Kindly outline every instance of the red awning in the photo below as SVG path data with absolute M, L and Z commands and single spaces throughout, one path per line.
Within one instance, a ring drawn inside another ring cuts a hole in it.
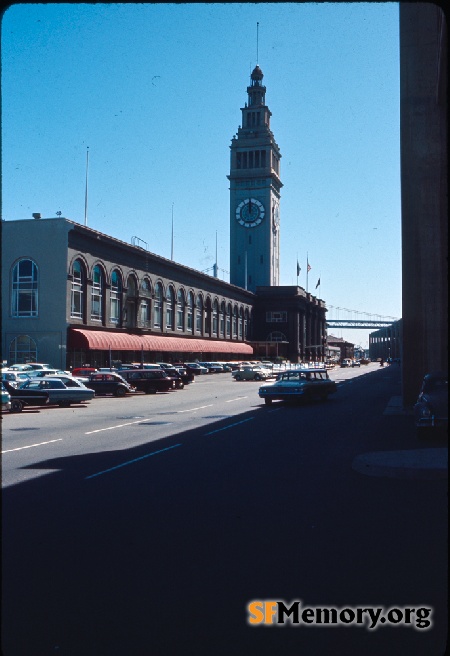
M 68 345 L 69 349 L 128 351 L 142 351 L 193 353 L 217 353 L 253 355 L 253 347 L 243 342 L 220 340 L 212 340 L 155 335 L 137 335 L 119 332 L 110 332 L 70 328 L 68 338 Z

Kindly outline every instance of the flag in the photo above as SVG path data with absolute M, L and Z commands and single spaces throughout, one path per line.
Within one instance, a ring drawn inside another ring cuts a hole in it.
M 301 270 L 301 268 L 299 264 L 297 260 L 297 278 L 300 274 Z
M 320 279 L 319 277 L 317 284 L 316 285 L 316 290 L 320 285 Z
M 311 266 L 309 265 L 309 261 L 307 264 L 307 271 L 309 274 L 310 269 L 311 271 Z

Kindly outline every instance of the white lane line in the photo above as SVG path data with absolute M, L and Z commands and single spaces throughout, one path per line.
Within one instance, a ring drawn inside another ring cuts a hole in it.
M 255 418 L 253 416 L 242 421 L 232 424 L 216 430 L 210 432 L 205 434 L 205 436 L 208 436 L 221 431 L 226 430 L 233 427 L 244 423 L 253 419 Z
M 181 411 L 177 411 L 177 414 L 185 413 L 207 408 L 213 406 L 213 404 L 208 404 L 210 405 L 207 405 L 199 407 Z
M 85 433 L 85 435 L 88 435 L 101 432 L 103 431 L 112 430 L 117 428 L 121 428 L 126 426 L 150 421 L 154 418 L 150 418 L 148 419 L 141 419 L 137 421 L 122 424 L 100 429 L 98 429 L 88 432 Z
M 234 399 L 229 400 L 225 401 L 228 402 L 226 403 L 231 402 L 237 401 L 248 398 L 247 396 L 241 396 L 243 397 L 238 397 Z
M 45 445 L 59 441 L 62 441 L 62 437 L 57 439 L 44 442 L 16 448 L 2 451 L 2 454 L 15 451 L 19 451 L 21 450 L 39 446 Z
M 143 456 L 120 464 L 114 467 L 101 471 L 89 476 L 85 477 L 85 480 L 91 479 L 100 475 L 114 471 L 118 469 L 150 457 L 175 448 L 181 446 L 181 444 L 177 444 L 170 447 L 165 448 L 158 451 L 147 454 Z

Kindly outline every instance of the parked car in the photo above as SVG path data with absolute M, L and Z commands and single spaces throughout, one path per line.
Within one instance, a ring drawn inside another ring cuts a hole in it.
M 188 363 L 184 363 L 184 365 L 188 371 L 194 374 L 195 375 L 201 375 L 209 373 L 207 368 L 203 366 L 196 362 L 186 362 Z
M 96 396 L 101 395 L 113 395 L 117 397 L 123 397 L 127 394 L 135 392 L 135 388 L 130 385 L 122 376 L 114 372 L 105 373 L 97 372 L 96 373 L 90 374 L 84 383 L 86 387 L 93 390 Z
M 11 385 L 17 388 L 24 382 L 31 379 L 27 372 L 19 371 L 11 371 L 7 370 L 2 372 L 2 381 L 7 381 Z
M 59 378 L 48 376 L 38 379 L 32 379 L 20 386 L 19 391 L 31 390 L 34 391 L 44 391 L 48 393 L 48 400 L 49 404 L 56 404 L 62 407 L 67 407 L 72 404 L 85 402 L 91 400 L 94 396 L 94 391 L 88 388 L 82 383 L 75 379 L 71 379 L 70 382 L 64 382 Z
M 195 377 L 193 373 L 187 370 L 187 369 L 183 364 L 177 363 L 172 364 L 166 363 L 159 363 L 166 373 L 171 376 L 174 376 L 174 372 L 179 375 L 184 385 L 191 383 Z
M 166 392 L 175 389 L 176 380 L 168 375 L 161 367 L 157 369 L 138 369 L 120 370 L 120 375 L 130 384 L 135 387 L 137 391 L 141 391 L 147 394 L 152 394 L 158 392 Z
M 175 389 L 184 389 L 184 382 L 181 375 L 177 369 L 172 365 L 168 363 L 157 363 L 164 372 L 175 380 Z
M 258 366 L 246 366 L 236 370 L 231 373 L 231 376 L 237 381 L 246 380 L 250 380 L 259 381 L 267 379 L 272 373 L 262 367 Z
M 335 393 L 337 389 L 336 383 L 329 378 L 328 373 L 326 369 L 312 368 L 305 368 L 303 369 L 286 371 L 281 373 L 274 383 L 265 385 L 259 388 L 259 396 L 264 399 L 265 403 L 269 405 L 274 400 L 294 401 L 307 400 L 325 400 L 329 394 Z
M 358 360 L 353 360 L 352 363 L 352 367 L 360 367 L 360 361 Z
M 77 377 L 89 377 L 89 376 L 97 371 L 97 369 L 93 367 L 78 367 L 73 369 L 72 368 L 71 375 Z
M 41 369 L 39 370 L 32 370 L 27 373 L 28 377 L 34 379 L 39 379 L 43 378 L 47 376 L 55 376 L 57 377 L 71 375 L 65 371 L 57 369 Z
M 199 364 L 207 369 L 209 373 L 223 373 L 223 368 L 219 365 L 215 363 L 209 362 L 199 362 Z
M 5 387 L 2 381 L 1 389 L 2 407 L 2 411 L 5 410 L 10 410 L 11 408 L 11 397 L 9 393 Z
M 14 413 L 22 411 L 24 407 L 33 406 L 43 406 L 49 403 L 48 392 L 38 389 L 28 389 L 16 388 L 10 385 L 7 380 L 2 383 L 11 397 L 11 406 L 10 411 Z
M 417 401 L 414 407 L 414 415 L 417 432 L 419 437 L 425 437 L 439 430 L 448 430 L 448 372 L 436 372 L 425 375 Z
M 347 367 L 351 367 L 352 365 L 352 361 L 350 358 L 346 358 L 344 359 L 343 359 L 340 366 L 343 368 Z

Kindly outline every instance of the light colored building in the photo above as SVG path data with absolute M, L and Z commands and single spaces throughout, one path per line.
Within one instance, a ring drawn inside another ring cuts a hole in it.
M 247 88 L 248 100 L 242 110 L 242 124 L 239 128 L 236 136 L 232 139 L 230 171 L 228 178 L 230 182 L 230 283 L 254 292 L 258 286 L 279 286 L 279 259 L 280 193 L 282 185 L 280 178 L 280 151 L 270 127 L 271 112 L 265 103 L 266 88 L 262 83 L 263 73 L 257 65 L 251 74 L 250 86 Z

